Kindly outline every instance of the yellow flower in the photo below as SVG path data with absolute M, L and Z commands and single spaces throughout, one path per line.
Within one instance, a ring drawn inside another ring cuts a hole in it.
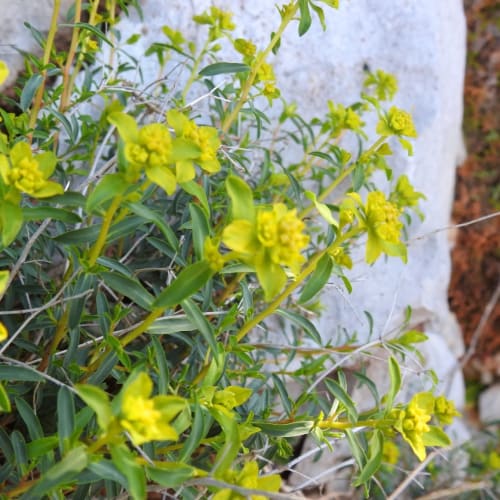
M 435 399 L 434 408 L 434 413 L 440 425 L 449 425 L 453 422 L 453 417 L 462 415 L 456 410 L 453 401 L 447 399 L 443 396 L 440 396 Z
M 278 492 L 281 486 L 281 479 L 279 475 L 275 474 L 263 477 L 259 477 L 258 463 L 254 462 L 247 462 L 239 472 L 231 470 L 225 473 L 223 479 L 229 483 L 248 489 L 255 489 L 272 492 Z M 249 498 L 252 500 L 266 500 L 268 497 L 261 495 L 243 495 L 228 489 L 222 489 L 213 496 L 213 500 L 244 500 Z
M 430 431 L 431 429 L 428 423 L 431 419 L 432 413 L 434 406 L 434 397 L 429 393 L 418 393 L 412 399 L 405 409 L 398 410 L 394 410 L 397 420 L 394 427 L 402 436 L 405 441 L 409 443 L 414 452 L 420 460 L 424 459 L 426 455 L 424 440 L 424 435 Z
M 397 135 L 395 136 L 417 137 L 417 133 L 415 129 L 411 115 L 405 111 L 394 106 L 391 107 L 386 115 L 379 122 L 376 129 L 377 133 L 383 136 Z
M 5 82 L 9 75 L 9 70 L 7 64 L 2 60 L 0 60 L 0 85 Z
M 399 177 L 394 190 L 390 197 L 390 201 L 396 204 L 399 208 L 410 207 L 415 207 L 419 203 L 419 199 L 425 199 L 425 197 L 422 193 L 415 191 L 407 176 L 403 175 Z
M 392 441 L 385 440 L 383 446 L 382 459 L 386 464 L 393 465 L 397 464 L 400 454 L 398 446 Z
M 224 259 L 218 250 L 218 246 L 211 238 L 207 237 L 204 243 L 204 258 L 209 264 L 211 269 L 215 272 L 219 272 L 223 268 L 224 264 Z
M 305 259 L 301 253 L 306 247 L 310 238 L 303 232 L 305 228 L 304 222 L 297 217 L 296 209 L 289 210 L 283 203 L 275 203 L 270 210 L 261 208 L 257 210 L 255 221 L 241 219 L 233 221 L 223 231 L 222 241 L 225 245 L 236 253 L 237 258 L 255 267 L 259 281 L 263 287 L 267 300 L 278 293 L 286 281 L 286 275 L 281 266 L 287 266 L 294 274 L 298 273 Z
M 375 93 L 376 97 L 380 100 L 392 100 L 398 89 L 398 85 L 397 80 L 392 74 L 386 73 L 382 70 L 378 70 L 374 73 L 376 74 L 370 73 L 363 84 L 367 87 L 373 86 L 375 89 Z
M 130 383 L 123 389 L 122 401 L 119 421 L 122 428 L 129 433 L 132 441 L 137 445 L 154 440 L 178 440 L 178 434 L 169 423 L 177 414 L 185 408 L 186 403 L 183 398 L 172 396 L 157 396 L 150 398 L 152 390 L 152 381 L 146 373 L 142 372 Z
M 125 175 L 128 181 L 137 182 L 143 170 L 148 179 L 162 188 L 170 195 L 174 193 L 178 182 L 186 182 L 194 178 L 195 172 L 190 162 L 188 171 L 182 170 L 179 165 L 187 160 L 191 160 L 200 156 L 200 149 L 196 144 L 178 137 L 173 139 L 166 125 L 159 123 L 148 124 L 139 129 L 134 119 L 125 113 L 115 112 L 109 114 L 108 120 L 116 126 L 125 145 L 124 150 L 127 163 L 125 167 Z
M 234 46 L 237 51 L 243 55 L 247 57 L 252 57 L 255 55 L 256 51 L 256 47 L 251 41 L 241 38 L 239 38 L 234 41 Z
M 171 163 L 172 139 L 166 126 L 157 123 L 144 126 L 139 130 L 137 143 L 126 143 L 125 150 L 126 157 L 130 162 L 143 168 L 152 167 L 165 166 Z
M 36 198 L 45 198 L 64 193 L 61 184 L 47 180 L 52 174 L 58 161 L 52 152 L 45 152 L 33 157 L 31 149 L 27 143 L 19 142 L 10 150 L 9 159 L 6 155 L 0 154 L 0 174 L 3 181 L 7 186 L 11 186 L 21 193 L 25 193 Z
M 212 6 L 209 11 L 205 11 L 203 14 L 194 16 L 193 21 L 199 24 L 206 24 L 210 26 L 209 31 L 209 39 L 212 41 L 220 37 L 223 31 L 230 31 L 235 29 L 235 25 L 232 21 L 232 13 L 220 9 L 216 7 Z
M 0 342 L 1 342 L 5 341 L 8 337 L 8 333 L 7 329 L 3 323 L 1 321 L 0 324 Z

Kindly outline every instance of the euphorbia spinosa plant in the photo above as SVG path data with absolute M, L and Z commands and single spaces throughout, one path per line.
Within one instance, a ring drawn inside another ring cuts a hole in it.
M 82 3 L 75 2 L 72 42 L 67 54 L 53 49 L 53 25 L 40 60 L 30 56 L 18 100 L 9 103 L 18 115 L 1 110 L 0 163 L 0 205 L 2 322 L 0 326 L 1 498 L 118 497 L 124 489 L 134 499 L 146 498 L 149 491 L 163 491 L 181 498 L 280 498 L 281 464 L 291 456 L 296 436 L 311 435 L 322 445 L 347 436 L 358 468 L 353 483 L 368 492 L 375 475 L 399 434 L 422 461 L 428 446 L 448 446 L 449 440 L 442 428 L 458 414 L 451 402 L 430 392 L 417 393 L 408 403 L 395 401 L 401 385 L 399 355 L 426 337 L 417 331 L 401 332 L 403 336 L 371 343 L 389 348 L 390 389 L 369 410 L 360 414 L 350 396 L 342 369 L 326 379 L 328 359 L 363 350 L 354 341 L 338 346 L 326 345 L 308 317 L 317 310 L 318 295 L 334 272 L 351 288 L 343 269 L 352 267 L 351 244 L 364 242 L 368 264 L 386 255 L 407 260 L 403 229 L 423 195 L 414 190 L 406 175 L 394 180 L 389 193 L 372 186 L 371 173 L 381 169 L 391 181 L 390 144 L 399 142 L 410 153 L 416 131 L 409 113 L 386 103 L 397 92 L 396 78 L 381 71 L 367 75 L 365 92 L 355 104 L 328 102 L 326 116 L 305 123 L 294 104 L 283 101 L 268 54 L 278 51 L 282 32 L 298 22 L 299 34 L 307 33 L 315 12 L 323 24 L 323 8 L 338 7 L 335 1 L 296 0 L 279 7 L 281 21 L 266 47 L 258 47 L 250 40 L 232 37 L 235 23 L 231 14 L 214 7 L 192 19 L 206 28 L 206 40 L 199 49 L 183 34 L 168 25 L 148 52 L 168 74 L 170 61 L 175 55 L 185 73 L 183 89 L 158 83 L 169 111 L 157 111 L 155 90 L 144 102 L 141 86 L 131 90 L 119 61 L 128 46 L 116 51 L 115 1 L 107 2 L 108 11 L 97 15 L 97 0 L 89 1 L 88 22 L 82 22 Z M 252 343 L 253 327 L 267 328 L 268 320 L 277 313 L 292 323 L 296 337 L 283 350 L 301 358 L 301 369 L 270 373 L 267 364 L 278 348 Z M 117 67 L 98 86 L 94 62 L 100 53 L 96 43 L 109 45 Z M 290 164 L 276 153 L 284 135 L 303 149 L 303 158 Z M 364 146 L 359 155 L 344 148 L 344 136 L 356 135 Z M 320 358 L 300 353 L 303 336 L 316 344 Z M 286 387 L 289 381 L 298 382 L 305 392 L 294 400 Z M 363 117 L 370 112 L 379 115 L 375 131 L 368 131 Z M 260 147 L 262 162 L 249 172 L 249 155 Z M 222 45 L 235 51 L 238 62 L 220 60 Z M 92 116 L 87 105 L 99 96 L 104 108 Z M 53 87 L 45 86 L 48 70 L 59 79 Z M 316 380 L 325 379 L 326 391 L 318 391 Z M 266 134 L 271 140 L 264 147 L 259 139 Z M 130 3 L 119 2 L 125 16 Z M 271 135 L 274 124 L 284 133 Z M 7 73 L 2 62 L 0 80 Z

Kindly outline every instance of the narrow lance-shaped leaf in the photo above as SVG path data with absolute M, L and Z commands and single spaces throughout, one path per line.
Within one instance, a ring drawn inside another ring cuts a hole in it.
M 208 262 L 204 261 L 199 261 L 183 269 L 179 274 L 172 284 L 162 291 L 153 304 L 153 308 L 168 308 L 180 304 L 183 300 L 188 298 L 198 291 L 211 277 L 213 273 Z

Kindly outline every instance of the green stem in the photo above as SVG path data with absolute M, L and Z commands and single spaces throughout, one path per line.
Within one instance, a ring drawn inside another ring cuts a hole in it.
M 257 56 L 253 64 L 248 78 L 242 88 L 241 91 L 240 97 L 228 116 L 224 120 L 221 127 L 222 132 L 226 134 L 236 119 L 241 109 L 247 100 L 252 86 L 257 75 L 258 70 L 269 54 L 279 42 L 283 33 L 288 25 L 293 19 L 298 9 L 298 3 L 296 3 L 289 8 L 285 15 L 283 15 L 279 28 L 273 36 L 268 46 L 261 52 Z
M 188 80 L 183 90 L 181 98 L 183 104 L 184 104 L 188 93 L 191 87 L 196 79 L 198 75 L 198 69 L 201 62 L 206 52 L 211 41 L 207 40 L 198 56 L 195 60 L 193 64 L 192 70 Z
M 98 259 L 105 244 L 112 221 L 115 213 L 118 209 L 122 201 L 122 196 L 116 196 L 113 200 L 106 213 L 103 220 L 100 233 L 96 242 L 90 251 L 88 263 L 89 263 L 89 267 L 92 267 Z
M 70 84 L 71 76 L 71 70 L 78 45 L 80 30 L 74 26 L 72 33 L 72 36 L 70 46 L 63 71 L 63 91 L 60 102 L 59 109 L 62 113 L 67 109 L 69 98 L 71 94 L 72 88 Z M 75 9 L 74 24 L 80 23 L 81 18 L 82 0 L 76 0 L 74 8 Z
M 165 308 L 156 308 L 135 328 L 122 338 L 120 342 L 123 348 L 146 331 L 152 324 L 158 318 L 163 314 Z
M 45 46 L 42 62 L 43 62 L 42 81 L 39 87 L 34 100 L 34 104 L 31 111 L 29 125 L 29 129 L 34 129 L 41 106 L 47 77 L 47 66 L 50 60 L 50 57 L 54 42 L 56 32 L 57 32 L 59 12 L 61 5 L 61 0 L 54 0 L 54 5 L 51 20 L 51 22 Z
M 394 420 L 372 419 L 355 422 L 354 423 L 346 421 L 333 421 L 327 419 L 317 423 L 317 426 L 322 429 L 337 430 L 345 430 L 368 427 L 375 428 L 385 428 L 390 427 L 394 424 Z
M 357 165 L 357 163 L 353 163 L 350 167 L 345 170 L 318 196 L 318 202 L 323 202 L 339 185 L 345 178 L 353 172 Z M 362 155 L 368 157 L 385 141 L 386 137 L 379 137 L 375 143 L 367 150 Z M 303 218 L 309 214 L 315 207 L 314 205 L 310 205 L 310 206 L 304 209 L 299 215 L 300 218 Z
M 241 341 L 248 332 L 276 311 L 283 301 L 293 293 L 316 268 L 318 262 L 324 255 L 336 249 L 346 240 L 352 237 L 358 232 L 358 228 L 354 228 L 337 238 L 333 243 L 326 248 L 318 252 L 310 258 L 308 263 L 294 281 L 290 282 L 286 288 L 262 311 L 253 318 L 244 324 L 236 336 L 237 341 Z

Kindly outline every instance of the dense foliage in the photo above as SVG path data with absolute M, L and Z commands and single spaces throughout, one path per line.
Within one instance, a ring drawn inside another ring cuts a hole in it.
M 135 62 L 117 44 L 114 1 L 100 14 L 95 0 L 88 3 L 87 22 L 82 22 L 82 4 L 76 1 L 71 45 L 66 53 L 57 53 L 52 44 L 55 25 L 43 45 L 44 57 L 26 56 L 27 73 L 12 104 L 17 114 L 0 110 L 3 132 L 0 136 L 0 315 L 1 487 L 3 498 L 117 497 L 125 490 L 135 499 L 147 498 L 148 491 L 162 491 L 181 498 L 280 498 L 281 476 L 301 436 L 310 436 L 335 454 L 334 441 L 346 437 L 356 463 L 355 485 L 368 491 L 379 468 L 397 459 L 396 443 L 406 442 L 421 461 L 428 446 L 447 446 L 450 440 L 442 429 L 458 414 L 451 402 L 428 391 L 415 394 L 410 401 L 398 402 L 401 360 L 426 335 L 401 328 L 400 335 L 359 346 L 354 337 L 336 346 L 325 340 L 310 319 L 320 313 L 321 292 L 334 274 L 352 289 L 344 270 L 352 267 L 351 246 L 363 244 L 368 264 L 387 256 L 406 259 L 404 232 L 423 195 L 415 191 L 406 176 L 393 179 L 389 161 L 394 146 L 411 152 L 416 131 L 410 114 L 389 103 L 397 91 L 396 78 L 381 71 L 368 74 L 358 101 L 348 105 L 328 101 L 326 115 L 305 122 L 294 104 L 283 101 L 268 55 L 279 52 L 281 33 L 298 22 L 299 34 L 306 34 L 315 16 L 324 24 L 323 8 L 337 8 L 336 1 L 298 0 L 279 7 L 281 21 L 267 47 L 257 48 L 252 41 L 233 37 L 234 23 L 231 14 L 213 7 L 192 19 L 206 28 L 206 42 L 199 47 L 168 25 L 146 55 L 157 60 L 167 77 L 132 87 L 125 74 Z M 391 387 L 385 392 L 360 372 L 357 376 L 373 395 L 372 410 L 360 412 L 351 397 L 342 365 L 345 359 L 377 347 L 386 349 Z M 375 171 L 383 171 L 391 186 L 389 193 L 378 189 L 371 179 Z M 180 60 L 183 74 L 172 84 L 167 74 Z M 267 341 L 268 330 L 284 336 L 280 344 Z M 376 116 L 376 130 L 368 130 L 368 115 Z M 230 63 L 220 56 L 233 50 Z M 293 162 L 286 150 L 295 147 Z M 100 64 L 105 52 L 110 63 Z M 0 64 L 0 78 L 8 70 Z

